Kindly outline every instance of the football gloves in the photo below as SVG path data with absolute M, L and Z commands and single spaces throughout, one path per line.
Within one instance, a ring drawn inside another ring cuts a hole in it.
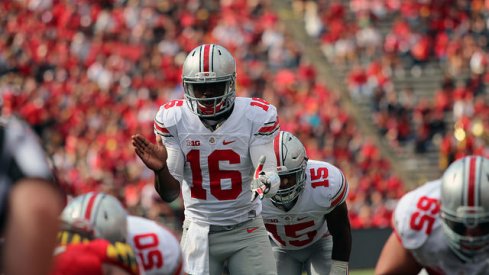
M 254 178 L 251 183 L 252 197 L 252 201 L 258 197 L 259 199 L 263 199 L 263 197 L 270 197 L 274 196 L 277 192 L 280 186 L 280 178 L 276 172 L 267 172 L 263 171 L 263 167 L 266 160 L 266 156 L 260 156 L 259 163 L 256 169 L 254 174 Z

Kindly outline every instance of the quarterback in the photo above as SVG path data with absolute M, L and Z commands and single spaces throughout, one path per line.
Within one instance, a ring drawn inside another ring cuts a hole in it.
M 234 58 L 224 47 L 213 44 L 204 44 L 193 49 L 188 55 L 184 63 L 182 76 L 185 95 L 185 99 L 172 101 L 161 106 L 155 117 L 154 128 L 157 144 L 153 144 L 139 134 L 133 136 L 132 141 L 136 153 L 147 166 L 155 172 L 155 189 L 165 201 L 171 201 L 177 198 L 181 191 L 184 200 L 185 214 L 181 244 L 185 260 L 186 272 L 190 274 L 221 274 L 226 262 L 231 274 L 277 274 L 271 248 L 261 215 L 262 208 L 261 195 L 272 196 L 278 188 L 279 181 L 274 160 L 273 139 L 280 129 L 276 108 L 261 98 L 236 97 L 236 66 Z M 260 159 L 264 159 L 263 171 L 255 176 L 252 171 L 260 166 Z

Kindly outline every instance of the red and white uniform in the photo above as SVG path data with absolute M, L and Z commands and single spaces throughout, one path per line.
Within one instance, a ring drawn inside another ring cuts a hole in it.
M 230 116 L 214 131 L 209 130 L 198 117 L 189 108 L 184 100 L 175 100 L 161 106 L 155 118 L 155 133 L 162 136 L 163 142 L 169 152 L 167 163 L 171 173 L 181 184 L 184 203 L 186 220 L 207 224 L 224 226 L 233 225 L 247 221 L 261 213 L 261 204 L 258 199 L 250 202 L 252 194 L 250 186 L 254 169 L 250 153 L 250 147 L 271 143 L 279 128 L 276 108 L 261 99 L 236 97 L 234 108 Z
M 174 234 L 168 229 L 151 220 L 145 218 L 133 216 L 128 216 L 128 242 L 132 247 L 134 251 L 141 269 L 141 274 L 152 275 L 152 274 L 167 275 L 178 275 L 183 274 L 183 259 L 179 242 Z
M 428 183 L 408 193 L 402 197 L 397 206 L 393 217 L 394 229 L 404 248 L 410 251 L 418 263 L 424 267 L 431 274 L 487 274 L 489 270 L 489 251 L 475 255 L 471 262 L 465 262 L 455 255 L 449 246 L 448 241 L 443 231 L 440 213 L 440 200 L 441 180 L 436 180 Z
M 336 167 L 326 162 L 309 160 L 306 169 L 306 180 L 304 188 L 300 194 L 296 203 L 288 212 L 276 207 L 269 199 L 263 200 L 263 211 L 262 215 L 269 235 L 278 247 L 290 250 L 296 250 L 308 247 L 323 237 L 329 234 L 325 216 L 335 208 L 346 200 L 349 188 L 346 180 L 342 172 Z

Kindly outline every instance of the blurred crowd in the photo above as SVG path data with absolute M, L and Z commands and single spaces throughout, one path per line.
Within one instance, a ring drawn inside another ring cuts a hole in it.
M 350 1 L 294 1 L 297 12 L 304 14 L 306 32 L 320 42 L 323 52 L 332 63 L 350 67 L 346 81 L 353 100 L 369 100 L 373 120 L 393 148 L 410 148 L 419 155 L 434 149 L 440 152 L 439 165 L 442 170 L 454 160 L 469 154 L 489 156 L 489 150 L 489 54 L 489 0 L 410 0 L 406 1 L 392 0 L 354 0 Z M 444 75 L 432 97 L 423 97 L 412 87 L 397 89 L 394 84 L 394 78 L 406 78 L 406 74 L 414 81 L 434 68 Z
M 350 186 L 349 206 L 352 228 L 388 227 L 395 202 L 405 192 L 403 182 L 390 169 L 391 164 L 383 158 L 373 142 L 365 138 L 342 106 L 336 91 L 331 90 L 304 55 L 302 46 L 291 38 L 268 1 L 237 0 L 233 1 L 159 0 L 18 0 L 0 1 L 0 93 L 4 101 L 4 112 L 21 114 L 41 136 L 57 170 L 58 180 L 69 195 L 76 195 L 90 191 L 103 191 L 120 198 L 131 212 L 164 222 L 177 229 L 181 226 L 183 207 L 180 199 L 168 205 L 160 200 L 153 187 L 153 173 L 139 161 L 130 145 L 130 136 L 138 132 L 154 141 L 153 118 L 160 105 L 169 100 L 183 97 L 181 78 L 182 62 L 189 50 L 202 43 L 218 43 L 229 49 L 237 59 L 237 96 L 261 97 L 278 107 L 282 129 L 296 134 L 306 146 L 310 159 L 329 161 L 344 171 Z M 383 46 L 362 46 L 363 51 L 345 49 L 360 29 L 343 23 L 341 13 L 355 6 L 348 7 L 334 1 L 318 1 L 319 26 L 306 22 L 306 28 L 335 49 L 332 53 L 339 62 L 356 60 L 360 53 L 374 56 Z M 377 62 L 377 75 L 382 78 L 383 66 L 392 65 L 387 56 Z M 362 16 L 358 20 L 375 33 L 370 17 Z M 389 82 L 387 74 L 378 86 Z M 367 41 L 372 35 L 365 34 Z M 474 110 L 471 115 L 481 114 Z

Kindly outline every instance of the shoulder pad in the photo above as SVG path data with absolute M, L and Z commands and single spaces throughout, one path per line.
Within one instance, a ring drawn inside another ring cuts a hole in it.
M 259 98 L 237 98 L 237 103 L 245 105 L 244 109 L 245 111 L 245 116 L 257 126 L 254 130 L 253 135 L 272 135 L 280 129 L 278 117 L 276 107 L 263 99 Z
M 174 100 L 167 103 L 161 106 L 160 107 L 155 117 L 154 122 L 154 133 L 164 137 L 169 137 L 173 136 L 171 132 L 171 128 L 177 125 L 181 118 L 184 106 L 185 103 L 183 99 L 178 100 Z
M 403 245 L 407 249 L 415 249 L 421 247 L 427 240 L 433 228 L 439 224 L 438 216 L 439 206 L 440 181 L 438 180 L 426 184 L 405 194 L 399 201 L 393 215 L 393 226 Z M 429 207 L 428 211 L 418 208 L 418 203 L 422 203 L 425 207 Z
M 339 168 L 329 163 L 320 161 L 310 160 L 307 165 L 306 172 L 309 183 L 311 187 L 315 191 L 313 197 L 316 203 L 324 207 L 329 207 L 332 209 L 346 200 L 349 189 L 348 184 L 344 175 Z

